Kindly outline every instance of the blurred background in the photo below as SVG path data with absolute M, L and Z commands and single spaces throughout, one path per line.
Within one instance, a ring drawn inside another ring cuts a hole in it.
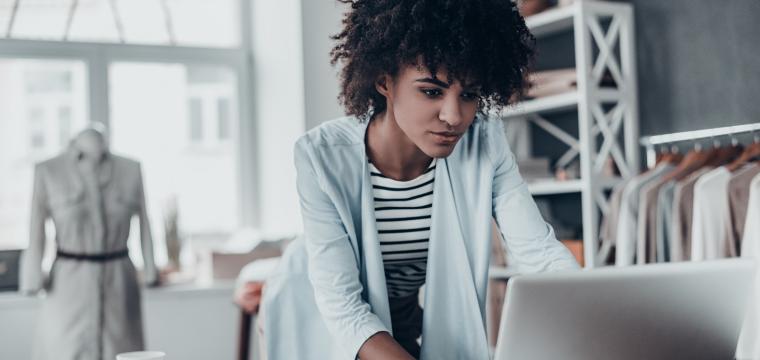
M 255 259 L 279 255 L 285 243 L 302 232 L 293 164 L 293 144 L 300 135 L 323 122 L 344 115 L 338 101 L 338 70 L 329 65 L 330 35 L 338 33 L 344 6 L 332 0 L 0 0 L 0 247 L 8 265 L 0 270 L 6 292 L 0 294 L 0 359 L 28 359 L 40 298 L 17 295 L 12 281 L 17 277 L 18 252 L 28 245 L 34 165 L 63 152 L 76 134 L 93 122 L 104 124 L 111 151 L 141 162 L 157 265 L 163 269 L 164 287 L 144 291 L 144 312 L 147 347 L 170 352 L 173 359 L 231 358 L 238 340 L 238 310 L 232 303 L 233 282 L 242 267 Z M 760 122 L 760 41 L 760 4 L 755 0 L 610 1 L 632 5 L 633 19 L 630 48 L 622 52 L 617 44 L 614 53 L 634 61 L 632 107 L 633 134 L 619 135 L 620 143 L 634 141 L 626 155 L 634 172 L 647 167 L 645 149 L 638 144 L 639 137 Z M 596 236 L 603 211 L 597 208 L 586 220 L 581 190 L 569 190 L 556 182 L 581 178 L 581 166 L 562 161 L 566 146 L 540 130 L 541 126 L 525 118 L 529 104 L 502 113 L 505 118 L 524 118 L 509 127 L 507 136 L 529 133 L 529 143 L 512 142 L 525 166 L 547 176 L 555 185 L 532 187 L 544 213 L 579 259 L 593 267 L 599 240 Z M 576 44 L 571 25 L 568 31 L 550 31 L 538 38 L 538 71 L 576 67 Z M 579 134 L 577 107 L 549 107 L 545 117 L 575 137 Z M 538 17 L 573 2 L 541 1 L 529 16 L 538 27 L 550 22 Z M 139 269 L 142 265 L 138 225 L 134 224 L 129 242 L 130 256 Z M 48 223 L 48 249 L 54 249 L 54 227 Z M 49 267 L 54 254 L 48 250 L 43 265 Z M 611 21 L 601 22 L 606 32 Z

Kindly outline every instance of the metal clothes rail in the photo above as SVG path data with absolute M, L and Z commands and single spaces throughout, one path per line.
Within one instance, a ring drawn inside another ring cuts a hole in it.
M 690 141 L 709 138 L 715 138 L 720 136 L 733 135 L 750 132 L 760 131 L 760 123 L 750 123 L 752 124 L 739 125 L 699 130 L 673 133 L 641 137 L 640 144 L 646 148 L 646 157 L 647 165 L 650 169 L 654 166 L 656 159 L 656 152 L 655 145 L 672 144 L 677 142 Z

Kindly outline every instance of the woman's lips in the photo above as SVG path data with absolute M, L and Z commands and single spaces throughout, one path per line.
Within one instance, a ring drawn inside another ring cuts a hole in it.
M 461 135 L 462 134 L 450 133 L 440 133 L 432 132 L 432 134 L 435 139 L 438 143 L 446 144 L 450 144 L 454 143 L 458 140 Z

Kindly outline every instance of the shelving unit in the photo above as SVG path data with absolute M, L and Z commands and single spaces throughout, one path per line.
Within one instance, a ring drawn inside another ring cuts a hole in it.
M 557 181 L 553 180 L 538 180 L 528 184 L 530 192 L 534 195 L 549 195 L 582 192 L 584 183 L 580 180 Z
M 504 109 L 501 113 L 495 114 L 507 121 L 517 118 L 526 118 L 568 146 L 568 150 L 558 159 L 557 164 L 567 164 L 580 157 L 580 179 L 563 181 L 542 180 L 528 184 L 531 193 L 537 196 L 572 193 L 579 193 L 581 200 L 585 267 L 590 268 L 596 267 L 594 261 L 598 246 L 599 214 L 607 214 L 608 200 L 605 192 L 622 179 L 604 175 L 604 164 L 610 156 L 624 177 L 634 174 L 638 167 L 638 115 L 633 8 L 630 4 L 585 0 L 577 0 L 571 5 L 551 9 L 526 18 L 527 25 L 536 38 L 572 30 L 575 48 L 575 65 L 577 76 L 577 87 L 575 91 L 526 101 Z M 555 125 L 543 116 L 576 110 L 578 117 L 578 136 L 573 136 Z M 491 268 L 491 278 L 506 278 L 515 274 L 512 268 Z M 616 84 L 614 88 L 600 87 L 604 72 L 610 73 Z M 622 131 L 622 144 L 619 138 Z

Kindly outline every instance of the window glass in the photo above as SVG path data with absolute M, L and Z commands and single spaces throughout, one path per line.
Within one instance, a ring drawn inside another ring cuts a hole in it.
M 172 213 L 175 205 L 180 228 L 185 239 L 226 238 L 239 224 L 238 198 L 237 142 L 235 135 L 226 141 L 220 141 L 215 135 L 219 120 L 216 105 L 220 97 L 231 103 L 230 109 L 234 109 L 237 102 L 236 79 L 232 71 L 224 68 L 187 66 L 180 64 L 120 63 L 111 64 L 109 72 L 110 81 L 111 129 L 112 147 L 115 152 L 141 161 L 147 200 L 158 256 L 165 259 L 164 214 Z M 238 120 L 236 112 L 229 110 L 229 133 L 234 134 Z M 136 234 L 132 234 L 131 244 L 137 244 Z
M 0 59 L 0 248 L 24 248 L 28 242 L 34 164 L 57 155 L 67 147 L 70 139 L 88 123 L 86 64 L 81 61 L 11 59 Z

